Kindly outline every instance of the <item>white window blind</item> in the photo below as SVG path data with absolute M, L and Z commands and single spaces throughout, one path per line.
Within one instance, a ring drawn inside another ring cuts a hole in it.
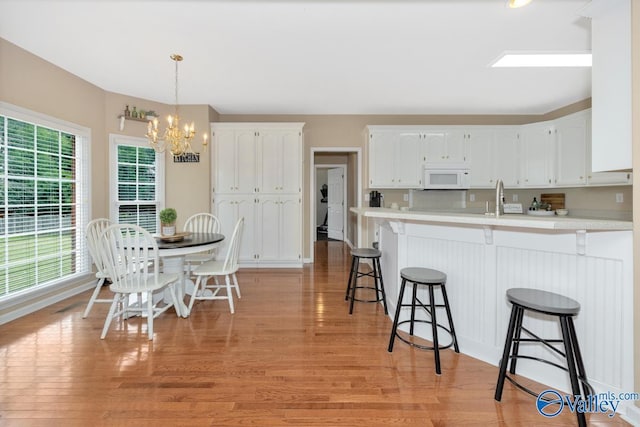
M 89 215 L 88 136 L 88 132 L 74 132 L 73 126 L 66 126 L 62 122 L 2 104 L 0 108 L 0 299 L 26 292 L 45 286 L 53 286 L 73 278 L 90 272 L 90 262 L 85 243 L 85 229 Z
M 144 139 L 112 135 L 111 158 L 112 166 L 110 171 L 118 171 L 111 178 L 111 186 L 112 200 L 115 200 L 115 208 L 111 215 L 112 219 L 120 223 L 136 224 L 155 234 L 158 229 L 158 214 L 163 202 L 164 188 L 164 157 L 153 150 Z

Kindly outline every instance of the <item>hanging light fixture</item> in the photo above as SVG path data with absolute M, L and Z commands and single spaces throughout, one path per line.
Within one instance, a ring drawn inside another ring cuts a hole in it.
M 184 59 L 180 54 L 174 54 L 169 57 L 175 62 L 175 106 L 174 115 L 168 115 L 168 125 L 161 137 L 158 130 L 158 118 L 149 121 L 146 136 L 156 152 L 164 152 L 167 148 L 172 155 L 179 155 L 187 153 L 193 153 L 191 142 L 195 135 L 195 129 L 193 120 L 190 124 L 185 124 L 183 128 L 180 127 L 180 123 L 178 97 L 178 63 Z M 203 137 L 203 146 L 205 151 L 208 143 L 206 132 Z
M 526 5 L 530 3 L 533 0 L 509 0 L 509 7 L 512 8 L 518 8 Z

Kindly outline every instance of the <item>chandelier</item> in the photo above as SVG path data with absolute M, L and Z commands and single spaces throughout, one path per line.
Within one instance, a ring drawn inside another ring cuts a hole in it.
M 179 155 L 187 153 L 193 153 L 191 142 L 195 135 L 195 129 L 193 120 L 190 124 L 185 124 L 183 128 L 180 127 L 180 123 L 178 97 L 178 63 L 184 59 L 180 54 L 174 54 L 169 57 L 175 62 L 175 106 L 174 115 L 168 115 L 168 125 L 161 137 L 158 130 L 158 119 L 156 118 L 148 122 L 147 132 L 146 136 L 155 151 L 161 153 L 168 149 L 172 155 Z M 203 146 L 206 151 L 207 145 L 207 134 L 205 133 L 203 137 Z

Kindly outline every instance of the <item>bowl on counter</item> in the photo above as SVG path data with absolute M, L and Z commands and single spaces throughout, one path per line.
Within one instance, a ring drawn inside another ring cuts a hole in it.
M 566 209 L 556 209 L 556 211 L 555 211 L 558 216 L 564 216 L 568 215 L 568 210 Z

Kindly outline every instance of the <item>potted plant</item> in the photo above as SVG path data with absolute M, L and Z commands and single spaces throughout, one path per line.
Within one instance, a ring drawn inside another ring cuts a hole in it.
M 165 208 L 160 211 L 159 215 L 161 223 L 161 234 L 165 236 L 171 236 L 175 235 L 176 229 L 175 224 L 177 217 L 177 211 L 173 208 Z

